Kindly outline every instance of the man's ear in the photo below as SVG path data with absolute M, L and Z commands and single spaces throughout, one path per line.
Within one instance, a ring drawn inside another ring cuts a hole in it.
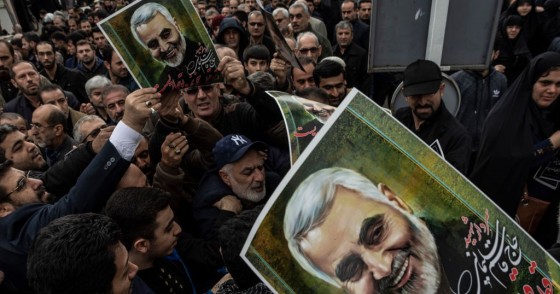
M 143 238 L 142 238 L 135 240 L 132 247 L 133 247 L 133 249 L 140 253 L 145 254 L 149 251 L 150 247 L 150 242 L 147 240 Z
M 106 69 L 109 70 L 110 68 L 110 63 L 106 61 L 103 61 L 103 63 Z
M 228 174 L 222 169 L 219 170 L 219 175 L 223 182 L 230 187 L 231 187 L 231 182 Z
M 64 134 L 64 128 L 62 124 L 58 124 L 54 126 L 54 128 L 57 136 L 58 134 L 59 136 Z
M 18 88 L 18 86 L 15 80 L 14 79 L 10 79 L 10 80 L 12 84 L 15 88 Z
M 4 203 L 0 203 L 0 217 L 5 217 L 12 213 L 15 209 L 15 208 L 12 204 L 5 202 Z
M 378 189 L 382 194 L 386 196 L 388 200 L 392 202 L 402 209 L 410 213 L 411 214 L 413 214 L 413 211 L 411 207 L 407 204 L 395 193 L 386 185 L 382 183 L 378 183 Z
M 322 47 L 320 43 L 318 47 L 319 49 L 319 57 L 322 53 Z

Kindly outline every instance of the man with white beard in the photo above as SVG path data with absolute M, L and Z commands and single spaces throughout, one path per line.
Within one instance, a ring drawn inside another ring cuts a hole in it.
M 158 83 L 160 92 L 166 90 L 175 90 L 195 85 L 193 82 L 199 80 L 196 85 L 203 85 L 211 83 L 216 77 L 217 72 L 208 72 L 207 69 L 217 65 L 220 61 L 214 51 L 208 50 L 202 42 L 197 42 L 189 39 L 182 35 L 174 17 L 170 13 L 168 9 L 159 3 L 149 2 L 136 9 L 131 18 L 130 23 L 130 29 L 136 41 L 149 51 L 151 56 L 157 61 L 164 64 L 165 68 L 161 74 Z
M 263 142 L 253 141 L 242 135 L 232 134 L 226 136 L 218 141 L 212 151 L 217 167 L 207 172 L 201 180 L 197 194 L 193 200 L 193 209 L 200 236 L 206 239 L 216 239 L 219 227 L 228 219 L 234 216 L 243 210 L 250 209 L 265 202 L 276 187 L 280 180 L 280 176 L 269 169 L 265 170 L 265 162 L 268 156 L 267 150 L 268 146 Z
M 384 184 L 380 183 L 377 186 L 364 176 L 352 170 L 336 167 L 319 170 L 311 175 L 301 183 L 289 201 L 284 216 L 284 232 L 291 254 L 301 267 L 314 276 L 338 288 L 342 288 L 349 293 L 449 293 L 450 289 L 442 268 L 434 238 L 425 223 L 413 214 L 409 206 Z

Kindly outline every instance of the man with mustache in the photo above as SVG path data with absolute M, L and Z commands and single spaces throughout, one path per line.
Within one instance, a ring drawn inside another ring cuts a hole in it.
M 197 85 L 202 85 L 210 83 L 215 78 L 216 70 L 207 71 L 207 69 L 217 65 L 219 62 L 217 55 L 212 51 L 208 50 L 202 42 L 197 42 L 189 39 L 182 34 L 174 18 L 166 7 L 158 3 L 151 2 L 143 5 L 136 9 L 131 18 L 130 23 L 131 32 L 138 43 L 148 50 L 153 58 L 157 61 L 164 64 L 165 68 L 160 76 L 158 83 L 160 91 L 176 89 L 177 86 L 170 86 L 171 83 L 178 84 L 184 84 L 181 88 Z
M 208 240 L 217 238 L 217 230 L 223 222 L 245 209 L 249 209 L 266 201 L 279 182 L 280 176 L 264 166 L 268 155 L 268 145 L 260 141 L 253 141 L 242 135 L 232 134 L 224 137 L 218 141 L 212 150 L 216 164 L 216 168 L 208 171 L 201 180 L 197 194 L 193 199 L 193 212 L 201 237 Z
M 404 72 L 403 91 L 408 107 L 397 110 L 394 116 L 402 123 L 452 165 L 465 175 L 470 161 L 471 139 L 465 128 L 449 113 L 442 100 L 445 88 L 441 71 L 438 65 L 428 60 L 418 60 L 408 65 Z
M 14 62 L 14 48 L 8 41 L 4 40 L 0 40 L 0 107 L 2 107 L 8 102 L 17 96 L 18 90 L 10 81 L 9 69 Z
M 42 104 L 38 94 L 38 90 L 40 86 L 40 75 L 35 65 L 28 61 L 20 61 L 20 62 L 13 64 L 10 71 L 11 83 L 20 90 L 20 94 L 5 105 L 4 112 L 12 112 L 20 114 L 27 122 L 31 122 L 33 111 Z
M 16 126 L 9 124 L 2 124 L 0 127 L 0 153 L 3 153 L 5 157 L 13 162 L 13 167 L 20 170 L 25 171 L 33 170 L 34 171 L 43 171 L 47 168 L 47 164 L 38 147 L 33 143 L 27 140 L 27 134 L 20 132 Z
M 129 166 L 134 150 L 140 139 L 143 126 L 152 113 L 160 109 L 161 105 L 159 101 L 161 96 L 152 88 L 146 88 L 135 91 L 126 98 L 126 111 L 124 117 L 115 128 L 107 143 L 100 147 L 94 159 L 82 173 L 73 188 L 61 199 L 53 204 L 46 204 L 40 201 L 46 194 L 42 181 L 30 178 L 27 173 L 12 167 L 12 162 L 0 154 L 0 257 L 0 270 L 4 272 L 6 278 L 0 287 L 0 292 L 4 293 L 19 292 L 30 292 L 26 279 L 26 263 L 30 245 L 34 241 L 40 230 L 53 220 L 69 214 L 92 212 L 100 212 Z M 152 103 L 152 110 L 145 104 L 149 99 Z M 91 185 L 92 181 L 98 184 Z M 25 222 L 25 226 L 20 225 Z
M 449 293 L 450 289 L 440 262 L 435 240 L 425 223 L 413 214 L 409 206 L 384 184 L 380 183 L 377 186 L 364 176 L 352 170 L 336 167 L 319 170 L 312 174 L 300 184 L 287 204 L 284 217 L 284 233 L 291 254 L 301 267 L 314 276 L 338 288 L 342 288 L 349 293 Z

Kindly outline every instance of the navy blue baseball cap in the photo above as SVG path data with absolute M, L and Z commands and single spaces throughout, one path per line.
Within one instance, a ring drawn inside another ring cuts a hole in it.
M 242 135 L 236 134 L 232 134 L 224 137 L 218 141 L 212 150 L 217 167 L 220 168 L 227 164 L 235 162 L 242 158 L 250 149 L 254 149 L 260 151 L 265 151 L 268 147 L 266 143 L 259 141 L 252 142 L 249 138 Z

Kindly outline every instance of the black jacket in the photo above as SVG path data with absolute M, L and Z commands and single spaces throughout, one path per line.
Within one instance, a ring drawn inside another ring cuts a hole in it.
M 346 64 L 345 73 L 345 77 L 347 84 L 347 88 L 357 87 L 362 93 L 368 93 L 369 89 L 368 85 L 366 84 L 366 80 L 368 80 L 367 65 L 367 51 L 362 48 L 353 41 L 343 54 L 340 52 L 340 48 L 337 44 L 333 47 L 333 51 L 334 55 L 339 57 L 343 59 Z
M 466 130 L 449 112 L 442 101 L 440 107 L 435 112 L 431 118 L 421 124 L 419 130 L 415 130 L 415 128 L 412 111 L 409 107 L 399 109 L 394 116 L 402 123 L 427 144 L 431 145 L 437 140 L 441 146 L 441 150 L 446 161 L 463 173 L 466 173 L 469 164 L 471 152 L 471 139 Z
M 99 212 L 115 188 L 122 176 L 131 164 L 122 158 L 111 143 L 107 142 L 99 154 L 84 171 L 74 188 L 66 195 L 54 204 L 30 204 L 20 207 L 9 215 L 0 219 L 0 268 L 5 274 L 5 279 L 0 288 L 0 292 L 17 290 L 22 291 L 29 291 L 26 278 L 26 265 L 28 251 L 39 231 L 53 220 L 60 217 L 71 214 L 90 212 Z
M 72 69 L 67 68 L 61 64 L 57 64 L 57 67 L 54 78 L 51 80 L 49 76 L 44 69 L 40 71 L 41 74 L 49 79 L 51 83 L 56 84 L 60 86 L 65 90 L 73 93 L 80 102 L 81 103 L 88 103 L 89 99 L 86 93 L 85 88 L 85 84 L 88 80 L 84 74 L 78 70 Z

